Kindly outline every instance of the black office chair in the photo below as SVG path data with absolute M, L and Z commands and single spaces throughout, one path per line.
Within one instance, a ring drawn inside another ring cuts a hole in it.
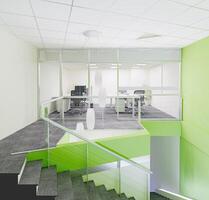
M 86 98 L 73 98 L 75 99 L 70 99 L 72 100 L 71 103 L 71 112 L 76 113 L 74 112 L 78 112 L 80 114 L 85 113 L 87 109 L 86 102 Z M 86 86 L 75 86 L 75 90 L 72 90 L 71 92 L 71 96 L 82 96 L 87 95 L 87 91 Z

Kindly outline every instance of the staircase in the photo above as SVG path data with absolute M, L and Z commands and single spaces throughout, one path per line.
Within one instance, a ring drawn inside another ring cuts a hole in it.
M 21 155 L 17 156 L 13 156 L 12 159 L 8 158 L 0 167 L 2 167 L 0 173 L 0 185 L 1 189 L 0 194 L 3 200 L 9 200 L 15 199 L 28 200 L 129 200 L 134 200 L 134 197 L 128 198 L 124 193 L 119 195 L 118 195 L 114 189 L 110 190 L 107 190 L 104 185 L 96 186 L 93 181 L 83 182 L 82 175 L 73 175 L 68 171 L 61 173 L 56 173 L 56 167 L 42 168 L 42 161 L 25 162 L 25 156 Z M 154 193 L 151 193 L 151 200 L 161 200 L 168 199 Z

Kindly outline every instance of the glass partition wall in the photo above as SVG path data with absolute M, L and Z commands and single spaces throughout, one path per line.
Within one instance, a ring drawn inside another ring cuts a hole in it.
M 95 49 L 90 51 L 82 50 L 67 50 L 58 54 L 53 52 L 52 57 L 48 56 L 48 59 L 59 60 L 58 65 L 63 70 L 59 71 L 62 81 L 62 93 L 65 98 L 64 103 L 65 120 L 70 119 L 69 128 L 76 128 L 76 121 L 80 120 L 85 121 L 88 107 L 94 107 L 95 112 L 96 124 L 95 128 L 121 128 L 120 120 L 136 121 L 143 119 L 179 119 L 181 112 L 181 101 L 179 87 L 180 60 L 176 59 L 176 61 L 169 58 L 164 61 L 162 56 L 159 60 L 154 61 L 145 55 L 146 60 L 139 58 L 136 59 L 137 55 L 144 54 L 130 54 L 130 50 L 125 55 L 124 51 L 106 50 Z M 51 114 L 51 118 L 59 118 L 61 107 L 59 103 L 55 106 L 55 112 Z M 41 95 L 44 91 L 46 80 L 51 78 L 46 76 L 45 82 L 41 82 Z M 45 61 L 42 61 L 41 66 L 42 71 L 52 70 L 45 67 Z M 139 128 L 130 123 L 123 125 L 129 128 Z

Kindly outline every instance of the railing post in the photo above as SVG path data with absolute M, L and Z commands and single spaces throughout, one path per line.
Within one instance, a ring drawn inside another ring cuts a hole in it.
M 121 194 L 121 161 L 119 161 L 121 160 L 117 161 L 118 175 L 118 192 L 120 196 Z
M 133 96 L 132 101 L 132 116 L 134 119 L 135 115 L 135 98 Z
M 150 174 L 147 174 L 147 200 L 150 200 Z
M 89 172 L 88 171 L 88 157 L 89 159 L 88 150 L 89 152 L 88 141 L 86 144 L 86 178 L 87 184 L 89 180 L 88 177 Z
M 138 103 L 138 122 L 142 121 L 141 120 L 141 102 L 139 98 Z

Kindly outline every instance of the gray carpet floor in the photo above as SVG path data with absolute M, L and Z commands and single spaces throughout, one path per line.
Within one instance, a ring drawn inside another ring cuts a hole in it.
M 99 108 L 100 107 L 95 106 L 95 116 L 96 120 L 95 125 L 95 129 L 141 129 L 141 128 L 138 122 L 138 116 L 136 112 L 134 118 L 132 115 L 132 109 L 128 112 L 121 113 L 119 114 L 119 118 L 118 120 L 117 115 L 114 107 L 106 107 L 104 110 L 104 115 L 103 114 L 103 109 Z M 86 112 L 87 108 L 83 108 L 79 110 L 78 108 L 69 111 L 65 113 L 65 117 L 64 124 L 67 128 L 75 129 L 76 127 L 77 122 L 83 122 L 85 129 L 86 127 Z M 151 106 L 144 106 L 142 110 L 141 118 L 144 119 L 155 119 L 170 118 L 170 119 L 174 118 L 174 117 Z M 61 122 L 60 119 L 60 115 L 57 111 L 49 115 L 49 117 L 53 120 L 59 123 Z M 103 116 L 105 117 L 103 119 L 102 116 Z
M 14 152 L 18 152 L 30 150 L 34 149 L 47 148 L 47 139 L 46 124 L 43 120 L 39 120 L 35 122 L 18 131 L 6 138 L 0 141 L 0 165 L 4 159 L 11 156 L 10 154 Z M 102 113 L 100 109 L 96 109 L 96 123 L 95 128 L 98 129 L 141 129 L 141 128 L 136 119 L 133 119 L 131 113 L 125 113 L 120 115 L 121 120 L 118 120 L 115 112 L 114 108 L 106 108 L 104 113 L 104 120 L 101 119 Z M 59 113 L 54 113 L 50 114 L 50 118 L 71 129 L 75 129 L 77 121 L 83 121 L 86 128 L 85 120 L 86 112 L 81 115 L 77 113 L 73 113 L 69 112 L 65 113 L 65 122 L 61 121 Z M 55 146 L 65 133 L 63 131 L 51 125 L 50 124 L 50 129 L 49 146 L 51 147 Z M 173 118 L 173 117 L 156 109 L 152 107 L 146 109 L 150 111 L 146 112 L 142 115 L 142 118 Z

